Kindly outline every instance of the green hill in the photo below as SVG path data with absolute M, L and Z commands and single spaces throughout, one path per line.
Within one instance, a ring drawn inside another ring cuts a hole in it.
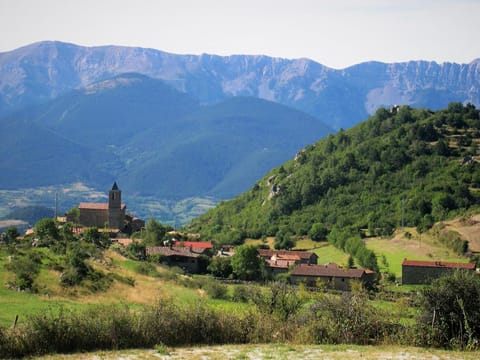
M 129 73 L 106 79 L 69 93 L 49 102 L 0 119 L 0 132 L 11 135 L 0 144 L 1 153 L 9 156 L 0 157 L 0 170 L 9 176 L 0 177 L 0 187 L 8 189 L 69 184 L 78 181 L 102 191 L 115 179 L 121 183 L 124 192 L 141 196 L 154 196 L 162 200 L 176 200 L 194 197 L 230 198 L 244 191 L 265 172 L 292 157 L 298 149 L 330 133 L 331 129 L 313 116 L 274 102 L 248 97 L 230 98 L 214 105 L 201 105 L 195 100 L 165 83 L 142 75 Z
M 4 215 L 3 219 L 13 219 L 20 220 L 24 221 L 33 226 L 36 222 L 43 218 L 50 217 L 54 217 L 54 210 L 50 208 L 43 206 L 31 205 L 33 206 L 28 206 L 20 208 L 15 209 L 5 216 Z
M 271 171 L 249 190 L 231 201 L 224 202 L 191 223 L 188 229 L 221 242 L 241 242 L 246 238 L 277 237 L 276 247 L 288 247 L 297 235 L 324 236 L 327 232 L 329 241 L 357 258 L 361 265 L 375 267 L 373 253 L 366 248 L 360 238 L 367 236 L 389 235 L 400 226 L 414 226 L 423 232 L 436 222 L 465 212 L 480 203 L 480 166 L 477 155 L 480 138 L 480 126 L 479 111 L 472 105 L 453 103 L 445 110 L 433 111 L 405 106 L 389 110 L 381 108 L 365 122 L 347 131 L 343 130 L 301 150 L 294 159 Z

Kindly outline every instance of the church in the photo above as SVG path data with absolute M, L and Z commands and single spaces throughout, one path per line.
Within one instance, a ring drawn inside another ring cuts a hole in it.
M 121 191 L 118 187 L 115 181 L 112 188 L 109 192 L 108 203 L 80 203 L 78 207 L 79 211 L 79 220 L 80 224 L 86 227 L 95 227 L 102 228 L 106 227 L 110 229 L 117 229 L 121 231 L 125 228 L 126 212 L 126 205 L 121 202 Z

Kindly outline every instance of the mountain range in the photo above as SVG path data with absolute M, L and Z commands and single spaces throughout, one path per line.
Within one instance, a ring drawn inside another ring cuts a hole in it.
M 405 104 L 435 109 L 443 108 L 453 101 L 468 102 L 480 105 L 480 58 L 468 64 L 442 63 L 415 61 L 388 64 L 376 62 L 363 63 L 340 70 L 332 69 L 308 59 L 297 59 L 293 60 L 263 56 L 249 56 L 239 55 L 223 57 L 212 55 L 176 55 L 152 49 L 114 46 L 85 47 L 59 42 L 39 42 L 5 53 L 0 53 L 0 115 L 28 106 L 48 101 L 72 90 L 86 87 L 93 83 L 125 73 L 137 73 L 161 80 L 196 99 L 202 104 L 213 104 L 230 97 L 247 96 L 260 98 L 293 107 L 310 114 L 335 129 L 348 128 L 365 119 L 379 107 Z
M 480 60 L 462 64 L 416 61 L 392 64 L 373 62 L 360 64 L 341 70 L 332 69 L 307 59 L 292 60 L 259 56 L 176 55 L 152 49 L 113 46 L 85 47 L 59 42 L 41 42 L 0 54 L 0 132 L 8 135 L 0 144 L 0 189 L 12 189 L 83 182 L 101 191 L 117 179 L 126 193 L 169 199 L 212 196 L 217 199 L 230 198 L 244 191 L 267 171 L 293 157 L 302 148 L 341 128 L 348 128 L 365 119 L 379 107 L 406 104 L 437 110 L 453 101 L 480 104 Z
M 136 74 L 122 74 L 70 92 L 46 103 L 30 107 L 0 118 L 0 131 L 10 135 L 0 145 L 0 153 L 7 154 L 0 161 L 0 188 L 13 189 L 84 182 L 98 189 L 107 189 L 116 178 L 126 193 L 178 200 L 190 197 L 202 197 L 229 198 L 243 191 L 267 170 L 294 156 L 298 149 L 333 131 L 330 128 L 306 113 L 272 102 L 251 97 L 230 98 L 214 105 L 200 105 L 198 101 L 159 80 Z

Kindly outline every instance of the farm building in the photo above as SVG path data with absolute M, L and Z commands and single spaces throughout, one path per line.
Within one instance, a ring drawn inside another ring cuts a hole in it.
M 259 255 L 265 260 L 267 265 L 270 269 L 274 275 L 281 273 L 286 273 L 289 269 L 295 265 L 302 264 L 317 264 L 318 257 L 315 253 L 304 251 L 273 250 L 263 249 L 258 249 Z
M 403 259 L 402 268 L 402 284 L 429 284 L 433 280 L 458 270 L 475 271 L 476 267 L 474 263 L 457 263 L 437 261 L 420 261 Z
M 163 261 L 170 266 L 178 266 L 190 273 L 196 273 L 205 271 L 206 263 L 203 256 L 209 256 L 209 249 L 202 247 L 195 247 L 191 246 L 187 247 L 181 246 L 158 246 L 154 247 L 146 247 L 146 256 L 159 255 Z
M 351 281 L 354 280 L 360 281 L 365 287 L 369 288 L 373 286 L 375 278 L 375 272 L 367 269 L 340 268 L 336 263 L 322 265 L 300 264 L 292 270 L 290 278 L 293 284 L 297 284 L 304 283 L 308 286 L 317 286 L 318 281 L 322 281 L 328 288 L 345 291 L 349 291 L 351 288 Z

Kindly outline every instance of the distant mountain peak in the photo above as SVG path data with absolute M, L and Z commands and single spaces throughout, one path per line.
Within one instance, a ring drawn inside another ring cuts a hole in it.
M 134 85 L 143 81 L 151 79 L 144 75 L 136 73 L 127 73 L 123 74 L 120 74 L 111 78 L 97 82 L 87 85 L 84 89 L 85 94 L 93 94 L 101 91 L 114 89 L 120 86 Z
M 198 100 L 201 104 L 213 104 L 233 96 L 252 96 L 277 102 L 306 112 L 337 128 L 347 128 L 365 118 L 379 107 L 395 104 L 406 104 L 437 109 L 444 107 L 451 101 L 471 102 L 480 106 L 480 72 L 476 71 L 478 60 L 465 64 L 412 61 L 387 64 L 373 61 L 356 65 L 340 70 L 331 69 L 312 60 L 303 58 L 293 60 L 259 55 L 240 55 L 222 56 L 206 54 L 198 55 L 177 55 L 153 49 L 135 47 L 107 46 L 84 47 L 72 44 L 54 41 L 37 43 L 5 53 L 0 53 L 0 116 L 25 107 L 45 102 L 73 90 L 90 86 L 89 91 L 98 91 L 100 85 L 95 83 L 125 73 L 136 73 L 160 80 Z M 114 86 L 120 83 L 109 81 L 102 86 Z

